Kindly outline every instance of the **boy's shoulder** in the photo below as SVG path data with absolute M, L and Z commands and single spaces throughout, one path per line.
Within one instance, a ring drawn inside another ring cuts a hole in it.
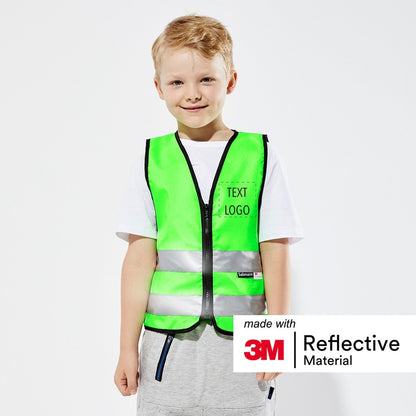
M 147 138 L 147 140 L 151 140 L 164 139 L 174 136 L 175 136 L 176 131 L 171 132 L 173 131 L 167 133 L 156 135 L 158 136 L 151 136 Z
M 241 134 L 242 134 L 250 136 L 259 136 L 263 138 L 268 142 L 268 137 L 267 133 L 262 132 L 240 131 L 238 132 Z

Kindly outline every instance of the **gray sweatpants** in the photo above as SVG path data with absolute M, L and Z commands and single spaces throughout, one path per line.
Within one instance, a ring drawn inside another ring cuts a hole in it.
M 257 382 L 255 373 L 233 373 L 233 349 L 232 336 L 217 333 L 209 321 L 203 321 L 198 327 L 189 332 L 175 335 L 165 360 L 161 381 L 155 379 L 156 371 L 167 335 L 148 330 L 144 330 L 139 357 L 139 380 L 137 398 L 137 416 L 164 416 L 171 415 L 200 416 L 270 416 L 274 415 L 276 391 L 273 392 L 272 398 L 268 400 L 269 388 L 276 385 L 275 380 Z

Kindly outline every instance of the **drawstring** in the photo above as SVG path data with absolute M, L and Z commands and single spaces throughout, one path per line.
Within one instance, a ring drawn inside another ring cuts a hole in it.
M 161 381 L 162 377 L 163 369 L 165 364 L 166 358 L 175 334 L 167 334 L 161 353 L 159 361 L 157 366 L 155 378 L 157 381 Z
M 277 414 L 276 411 L 276 405 L 277 401 L 276 394 L 275 389 L 276 391 L 276 382 L 277 382 L 276 378 L 267 383 L 265 380 L 258 381 L 258 385 L 260 390 L 264 392 L 265 392 L 266 396 L 266 412 L 267 416 L 274 416 Z M 267 393 L 266 393 L 267 389 L 268 386 L 269 388 Z
M 276 382 L 277 382 L 276 378 L 272 380 L 271 381 L 267 399 L 271 401 L 271 408 L 273 413 L 270 413 L 270 416 L 273 415 L 273 416 L 276 415 L 277 408 L 276 407 L 277 401 L 275 389 L 276 389 Z M 273 385 L 273 386 L 271 385 L 272 383 Z
M 270 386 L 268 395 L 268 399 L 271 399 L 273 394 L 274 388 L 275 387 Z

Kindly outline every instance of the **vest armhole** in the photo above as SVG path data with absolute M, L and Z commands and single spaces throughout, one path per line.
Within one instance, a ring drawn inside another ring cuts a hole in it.
M 258 213 L 258 223 L 260 219 L 260 211 L 264 186 L 266 175 L 267 169 L 268 149 L 268 144 L 267 146 L 268 139 L 267 134 L 263 134 L 262 136 L 263 140 L 264 162 L 263 160 L 263 173 L 260 191 L 259 196 Z
M 155 207 L 154 199 L 151 188 L 150 189 L 149 174 L 149 156 L 151 140 L 149 137 L 148 139 L 146 139 L 145 153 L 144 162 L 144 170 L 145 178 L 153 204 L 153 207 Z M 158 233 L 158 230 L 157 219 L 155 215 L 155 221 L 156 233 Z
M 149 181 L 148 168 L 149 158 L 150 138 L 146 139 L 145 150 L 144 169 L 144 173 L 146 182 L 150 192 L 151 194 L 151 191 Z

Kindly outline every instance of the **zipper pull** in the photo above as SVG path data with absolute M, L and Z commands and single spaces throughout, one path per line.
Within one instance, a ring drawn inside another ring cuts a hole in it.
M 209 221 L 209 204 L 204 204 L 204 214 L 205 232 L 208 233 L 209 231 L 208 227 Z

